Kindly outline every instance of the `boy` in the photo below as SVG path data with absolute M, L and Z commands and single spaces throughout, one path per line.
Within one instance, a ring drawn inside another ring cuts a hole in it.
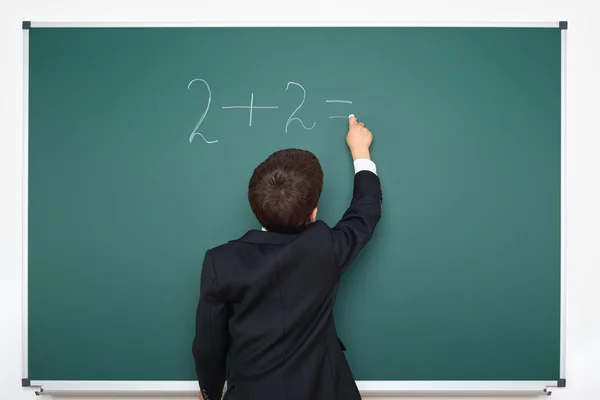
M 196 317 L 196 334 L 193 344 L 196 371 L 204 400 L 220 400 L 225 380 L 228 388 L 224 398 L 230 400 L 359 400 L 360 395 L 343 352 L 345 348 L 338 338 L 333 316 L 333 308 L 341 276 L 372 235 L 381 215 L 382 194 L 374 163 L 370 159 L 371 132 L 351 114 L 346 140 L 354 161 L 355 172 L 353 200 L 341 220 L 332 228 L 320 221 L 316 221 L 317 205 L 322 189 L 323 173 L 316 157 L 308 151 L 292 149 L 275 152 L 256 168 L 249 182 L 249 199 L 251 208 L 264 229 L 249 231 L 241 238 L 207 251 L 202 267 L 200 297 Z M 228 355 L 229 373 L 226 378 L 226 360 Z

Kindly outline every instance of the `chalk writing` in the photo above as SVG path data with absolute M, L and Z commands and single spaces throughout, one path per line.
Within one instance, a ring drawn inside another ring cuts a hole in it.
M 288 82 L 287 86 L 286 87 L 286 91 L 289 89 L 290 85 L 294 85 L 299 87 L 302 89 L 303 93 L 303 98 L 300 104 L 294 111 L 287 120 L 285 128 L 285 132 L 289 131 L 288 130 L 288 127 L 291 122 L 295 120 L 297 121 L 301 124 L 303 128 L 307 130 L 311 130 L 315 127 L 316 123 L 313 123 L 313 124 L 310 128 L 305 126 L 301 119 L 294 117 L 294 116 L 303 105 L 305 101 L 306 97 L 306 91 L 304 87 L 298 83 L 294 82 Z
M 210 109 L 212 98 L 212 91 L 207 81 L 200 78 L 196 78 L 189 82 L 188 87 L 190 91 L 195 82 L 202 82 L 206 88 L 208 93 L 207 105 L 189 137 L 189 142 L 192 143 L 195 137 L 199 136 L 208 144 L 213 144 L 218 142 L 218 140 L 208 140 L 203 133 L 199 131 Z M 286 86 L 285 92 L 289 92 L 292 87 L 296 87 L 300 89 L 302 94 L 302 98 L 299 104 L 289 116 L 285 124 L 284 131 L 287 133 L 292 122 L 297 121 L 304 130 L 311 130 L 315 128 L 316 122 L 311 123 L 308 127 L 297 115 L 306 102 L 307 92 L 303 85 L 297 82 L 289 81 Z M 264 109 L 280 109 L 279 105 L 255 105 L 254 93 L 250 93 L 250 101 L 248 105 L 222 105 L 220 109 L 227 110 L 237 109 L 248 110 L 249 113 L 248 126 L 252 126 L 255 110 Z M 327 104 L 353 104 L 352 100 L 332 99 L 327 99 L 323 101 Z M 331 119 L 348 119 L 347 115 L 332 115 L 327 118 Z
M 193 139 L 197 135 L 201 136 L 204 141 L 208 144 L 218 143 L 218 140 L 208 141 L 204 135 L 198 131 L 208 112 L 210 107 L 211 102 L 212 94 L 209 84 L 203 79 L 197 78 L 190 81 L 188 85 L 188 89 L 190 89 L 192 84 L 198 81 L 204 83 L 208 91 L 208 99 L 206 108 L 203 113 L 200 119 L 195 126 L 189 138 L 189 142 L 192 143 Z
M 352 104 L 352 101 L 346 100 L 327 100 L 324 102 L 329 103 L 337 103 Z
M 348 100 L 333 100 L 329 99 L 331 100 L 325 100 L 326 103 L 337 103 L 348 104 L 352 104 L 352 101 Z M 328 117 L 330 119 L 346 119 L 349 117 L 346 115 L 333 115 Z
M 254 103 L 254 97 L 252 92 L 251 95 L 250 106 L 223 106 L 222 109 L 249 109 L 249 126 L 252 126 L 252 122 L 253 110 L 256 109 L 276 109 L 280 107 L 276 106 L 255 106 Z

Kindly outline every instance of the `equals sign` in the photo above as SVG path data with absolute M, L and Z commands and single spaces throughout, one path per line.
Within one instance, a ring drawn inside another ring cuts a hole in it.
M 337 103 L 348 104 L 352 104 L 352 101 L 346 100 L 327 100 L 324 102 L 329 103 Z M 346 119 L 349 117 L 347 116 L 343 116 L 335 115 L 333 116 L 329 116 L 329 119 Z

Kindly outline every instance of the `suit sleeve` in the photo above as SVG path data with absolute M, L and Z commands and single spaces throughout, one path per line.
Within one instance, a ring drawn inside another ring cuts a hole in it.
M 220 294 L 211 251 L 206 253 L 202 268 L 200 287 L 200 298 L 197 306 L 195 336 L 193 343 L 193 354 L 195 362 L 195 367 L 200 389 L 205 400 L 221 400 L 226 374 L 226 360 L 228 349 L 227 306 Z
M 353 196 L 350 206 L 344 214 L 342 218 L 333 228 L 333 236 L 334 258 L 336 263 L 340 268 L 342 273 L 346 271 L 359 252 L 367 243 L 371 238 L 378 223 L 381 217 L 381 213 L 382 195 L 380 181 L 377 175 L 370 171 L 360 171 L 355 174 Z

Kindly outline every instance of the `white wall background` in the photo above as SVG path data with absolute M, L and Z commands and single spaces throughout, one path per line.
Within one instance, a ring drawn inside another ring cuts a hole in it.
M 561 400 L 577 400 L 600 399 L 600 329 L 600 195 L 600 4 L 591 0 L 415 0 L 411 1 L 373 0 L 366 1 L 306 0 L 287 3 L 280 0 L 224 0 L 209 2 L 205 0 L 0 0 L 0 353 L 0 399 L 13 400 L 34 399 L 34 393 L 20 387 L 21 371 L 21 238 L 22 186 L 21 182 L 22 142 L 22 20 L 45 21 L 251 21 L 390 21 L 549 21 L 568 20 L 568 139 L 567 162 L 568 233 L 567 270 L 568 313 L 567 320 L 567 388 L 554 391 L 552 397 Z M 348 58 L 361 57 L 358 47 L 355 54 Z

